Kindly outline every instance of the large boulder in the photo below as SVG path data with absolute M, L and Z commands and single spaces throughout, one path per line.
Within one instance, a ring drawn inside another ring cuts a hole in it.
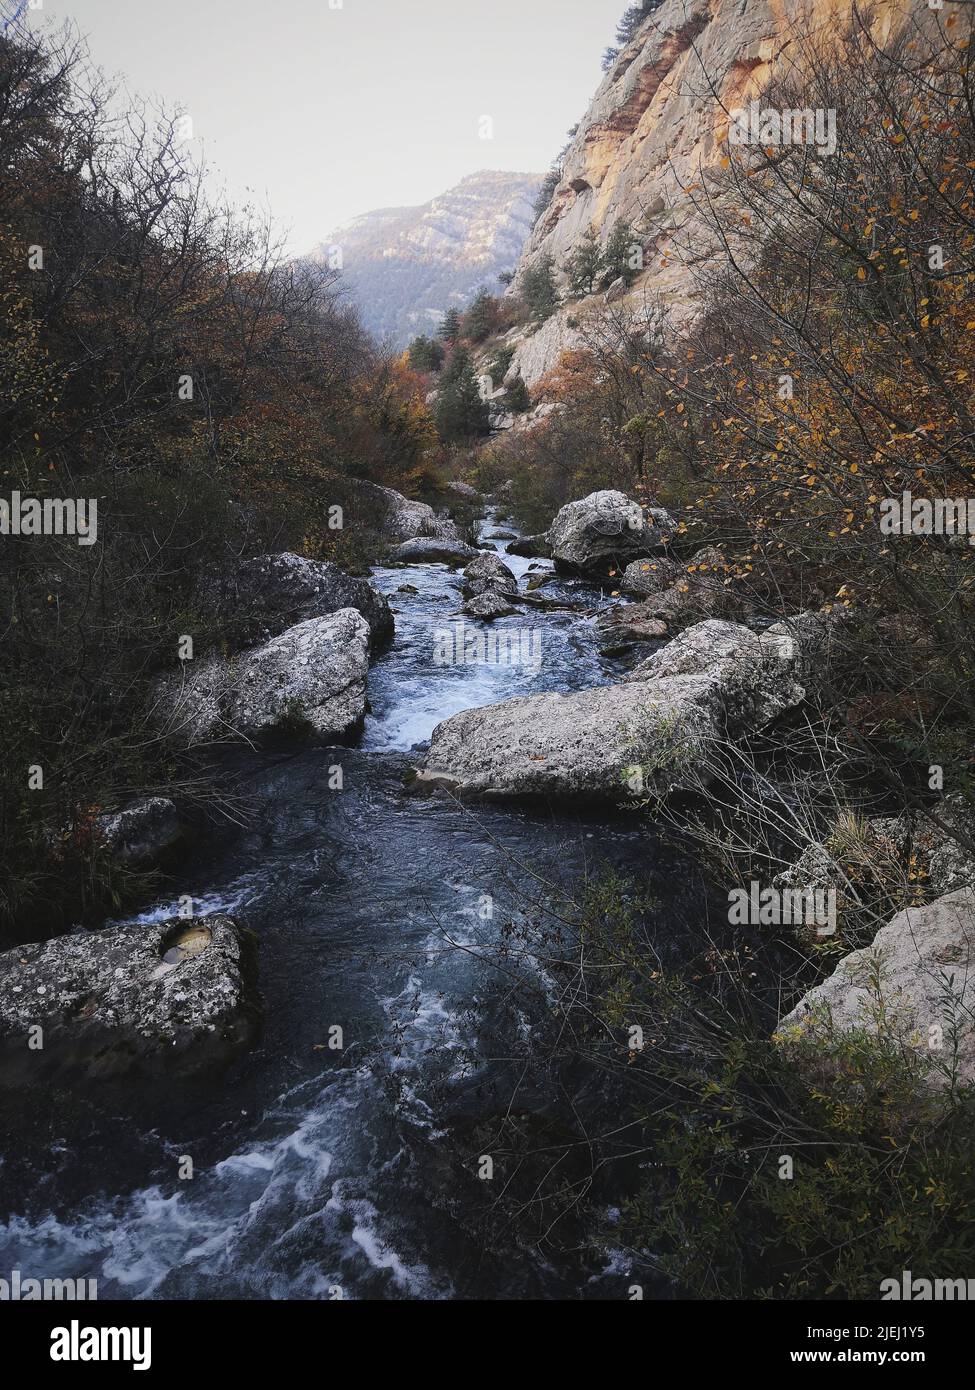
M 530 559 L 534 558 L 551 559 L 551 547 L 546 533 L 532 536 L 523 536 L 509 543 L 506 547 L 507 554 Z
M 370 628 L 357 609 L 344 609 L 327 617 L 309 620 L 228 661 L 220 657 L 185 662 L 182 675 L 162 678 L 156 685 L 157 709 L 166 733 L 189 745 L 232 739 L 259 739 L 273 734 L 311 733 L 324 743 L 345 742 L 361 728 L 367 706 L 366 687 L 369 659 Z
M 805 697 L 806 689 L 797 678 L 804 661 L 801 643 L 792 633 L 771 628 L 760 635 L 736 623 L 711 619 L 687 629 L 627 675 L 626 682 L 640 684 L 665 680 L 684 680 L 689 691 L 708 689 L 725 731 L 732 735 L 760 730 L 785 710 L 796 707 Z
M 735 624 L 710 621 L 689 630 L 635 669 L 624 682 L 570 694 L 541 694 L 462 712 L 436 726 L 425 762 L 414 783 L 417 791 L 443 789 L 458 795 L 489 797 L 569 797 L 615 799 L 705 787 L 712 778 L 718 751 L 727 740 L 758 729 L 801 701 L 805 692 L 796 679 L 797 646 L 789 636 L 761 636 Z
M 65 1071 L 99 1078 L 129 1070 L 192 1071 L 233 1056 L 252 1036 L 257 1016 L 253 996 L 254 971 L 249 939 L 229 916 L 218 914 L 204 918 L 118 927 L 21 946 L 0 954 L 0 1082 L 6 1085 L 33 1084 Z
M 871 945 L 844 958 L 829 978 L 809 992 L 778 1024 L 775 1040 L 787 1047 L 801 1042 L 822 1050 L 825 1059 L 838 1036 L 865 1036 L 900 1052 L 908 1062 L 918 1065 L 923 1083 L 936 1090 L 954 1083 L 970 1086 L 975 1079 L 975 890 L 966 886 L 927 905 L 903 910 L 881 929 Z
M 481 553 L 464 569 L 462 585 L 465 594 L 468 598 L 487 592 L 515 594 L 518 590 L 517 579 L 511 570 L 494 553 Z
M 447 488 L 465 500 L 472 502 L 477 502 L 482 499 L 482 495 L 476 488 L 469 484 L 459 480 L 452 480 L 447 483 Z
M 682 572 L 680 564 L 661 556 L 629 562 L 619 587 L 624 593 L 645 597 L 658 594 L 670 587 Z
M 99 841 L 119 863 L 136 867 L 144 867 L 159 862 L 182 838 L 182 828 L 176 807 L 170 799 L 163 797 L 148 797 L 131 803 L 119 811 L 100 815 L 95 823 Z
M 332 562 L 312 561 L 292 553 L 286 553 L 263 555 L 245 561 L 234 574 L 223 578 L 218 585 L 218 600 L 221 609 L 232 619 L 243 613 L 246 617 L 248 642 L 253 643 L 275 635 L 308 619 L 326 616 L 342 609 L 355 608 L 369 624 L 371 645 L 374 649 L 386 645 L 393 637 L 393 617 L 386 598 L 364 579 L 349 576 Z
M 466 563 L 480 553 L 472 547 L 458 540 L 426 538 L 409 540 L 398 546 L 391 552 L 388 558 L 394 564 L 444 563 L 456 567 Z
M 358 488 L 366 497 L 375 500 L 379 531 L 389 540 L 399 542 L 422 538 L 434 538 L 446 540 L 459 541 L 460 537 L 456 524 L 448 517 L 437 515 L 430 505 L 406 497 L 393 489 L 369 483 L 359 483 Z
M 726 582 L 728 567 L 723 555 L 713 546 L 700 551 L 683 567 L 660 558 L 631 563 L 627 568 L 621 587 L 644 594 L 644 601 L 639 606 L 645 619 L 657 618 L 665 622 L 671 632 L 709 618 L 737 618 L 741 612 L 741 603 Z
M 547 534 L 553 559 L 559 567 L 572 571 L 605 574 L 635 558 L 643 558 L 661 549 L 674 533 L 677 524 L 661 509 L 645 509 L 621 492 L 604 489 L 560 508 Z

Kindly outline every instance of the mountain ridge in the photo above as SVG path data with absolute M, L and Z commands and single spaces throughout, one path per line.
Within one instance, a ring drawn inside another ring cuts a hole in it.
M 413 206 L 380 208 L 361 214 L 341 226 L 311 252 L 311 260 L 340 262 L 344 286 L 359 306 L 365 326 L 377 337 L 402 348 L 414 335 L 434 331 L 447 308 L 464 309 L 482 285 L 496 291 L 498 274 L 516 265 L 534 223 L 534 201 L 543 176 L 539 174 L 489 170 L 475 172 L 427 202 Z

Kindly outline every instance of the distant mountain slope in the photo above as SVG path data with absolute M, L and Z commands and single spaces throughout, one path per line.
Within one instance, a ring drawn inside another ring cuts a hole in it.
M 381 209 L 360 216 L 319 245 L 312 254 L 312 259 L 327 260 L 332 247 L 341 247 L 345 287 L 360 306 L 365 326 L 380 338 L 388 337 L 398 346 L 403 346 L 415 335 L 435 328 L 447 307 L 465 307 L 482 284 L 499 293 L 498 274 L 516 265 L 532 226 L 532 209 L 542 175 L 484 171 L 469 176 L 444 194 L 419 207 Z

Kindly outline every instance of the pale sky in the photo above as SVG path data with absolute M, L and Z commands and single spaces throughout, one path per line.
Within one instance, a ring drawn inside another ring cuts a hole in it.
M 194 135 L 232 197 L 267 203 L 279 224 L 290 230 L 289 250 L 306 251 L 352 217 L 379 207 L 422 203 L 481 168 L 543 172 L 565 142 L 567 129 L 581 118 L 601 78 L 600 60 L 627 0 L 265 0 L 42 0 L 45 23 L 73 19 L 89 40 L 93 60 L 108 73 L 123 75 L 130 89 L 181 106 L 192 118 Z M 483 116 L 493 120 L 493 139 L 479 138 Z

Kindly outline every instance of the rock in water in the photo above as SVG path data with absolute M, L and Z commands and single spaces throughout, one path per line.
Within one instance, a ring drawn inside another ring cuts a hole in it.
M 367 708 L 366 688 L 369 660 L 369 626 L 358 611 L 346 608 L 330 616 L 301 623 L 259 647 L 228 661 L 218 657 L 185 663 L 184 675 L 164 678 L 156 687 L 158 709 L 165 732 L 189 745 L 246 738 L 261 738 L 275 734 L 310 733 L 325 743 L 346 741 L 360 730 Z
M 570 570 L 603 574 L 636 558 L 644 558 L 661 549 L 675 532 L 677 524 L 661 509 L 644 510 L 639 504 L 618 491 L 604 490 L 568 504 L 560 509 L 547 534 L 552 556 L 558 566 Z
M 668 631 L 666 623 L 648 613 L 643 604 L 633 604 L 611 609 L 599 619 L 597 626 L 602 651 L 611 651 L 622 644 L 643 643 L 660 639 L 666 636 Z
M 217 589 L 220 609 L 233 619 L 243 614 L 252 628 L 252 640 L 256 642 L 275 635 L 308 619 L 327 616 L 342 609 L 355 608 L 370 626 L 370 646 L 375 650 L 385 645 L 393 638 L 393 618 L 386 598 L 364 579 L 352 577 L 330 562 L 312 561 L 292 553 L 264 555 L 245 561 L 234 574 L 218 582 Z
M 466 596 L 471 597 L 488 592 L 513 594 L 517 593 L 518 585 L 514 574 L 495 554 L 484 553 L 477 556 L 465 569 L 463 575 L 463 589 Z
M 506 553 L 512 555 L 530 559 L 534 558 L 551 559 L 551 547 L 546 534 L 527 536 L 516 539 L 506 546 Z
M 118 927 L 18 947 L 0 954 L 0 1082 L 5 1085 L 30 1084 L 65 1072 L 100 1077 L 136 1070 L 191 1072 L 231 1058 L 253 1035 L 258 1017 L 254 994 L 254 971 L 247 937 L 230 917 L 218 913 L 190 924 L 183 920 Z
M 99 816 L 96 824 L 101 843 L 121 863 L 138 867 L 156 863 L 179 842 L 182 833 L 179 817 L 174 803 L 165 797 L 151 797 L 134 802 L 120 811 Z
M 794 677 L 800 656 L 796 642 L 787 634 L 759 635 L 735 624 L 712 620 L 693 627 L 635 669 L 625 682 L 567 695 L 542 694 L 461 712 L 437 726 L 423 767 L 412 786 L 418 791 L 444 789 L 458 794 L 492 798 L 535 797 L 622 799 L 707 786 L 721 746 L 730 739 L 759 729 L 804 698 L 804 689 Z
M 390 562 L 401 564 L 434 563 L 444 563 L 457 567 L 476 557 L 479 552 L 463 542 L 430 538 L 418 538 L 405 542 L 394 549 L 389 556 Z
M 954 1080 L 963 1085 L 975 1083 L 975 891 L 968 886 L 924 906 L 905 909 L 881 929 L 870 946 L 846 956 L 827 980 L 810 991 L 779 1024 L 775 1040 L 786 1046 L 802 1041 L 822 1048 L 827 1067 L 830 1042 L 838 1035 L 859 1032 L 891 1047 L 918 1066 L 923 1085 L 938 1091 Z M 941 1045 L 932 1047 L 933 1029 L 940 1029 Z
M 469 616 L 485 621 L 491 621 L 497 618 L 511 615 L 516 610 L 511 607 L 507 599 L 503 594 L 493 590 L 486 590 L 469 599 L 464 605 L 463 612 Z

